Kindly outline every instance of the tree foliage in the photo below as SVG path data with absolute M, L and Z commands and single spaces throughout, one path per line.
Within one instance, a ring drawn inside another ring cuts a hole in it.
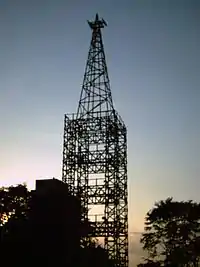
M 7 223 L 11 220 L 15 218 L 24 218 L 27 216 L 29 209 L 29 201 L 31 197 L 31 193 L 27 188 L 25 184 L 24 185 L 12 186 L 11 186 L 7 188 L 1 188 L 0 191 L 0 226 L 3 226 L 7 221 Z
M 31 218 L 33 193 L 27 189 L 26 185 L 18 185 L 0 189 L 0 247 L 1 261 L 2 265 L 11 266 L 27 266 L 27 262 L 31 260 L 33 264 L 36 257 L 36 249 L 38 245 L 34 242 L 35 240 Z M 75 263 L 73 266 L 101 266 L 110 267 L 115 265 L 108 259 L 107 251 L 100 247 L 94 239 L 91 239 L 87 247 L 83 248 L 77 249 Z M 87 235 L 91 232 L 92 233 L 95 229 L 91 226 L 89 221 L 83 224 L 82 225 L 82 236 Z M 50 238 L 51 238 L 53 232 L 57 231 L 57 229 L 51 229 Z M 51 261 L 52 266 L 56 265 Z M 40 243 L 40 239 L 36 241 Z M 39 264 L 36 261 L 35 264 Z
M 171 197 L 163 201 L 156 203 L 154 208 L 147 213 L 145 220 L 145 231 L 142 236 L 141 241 L 144 250 L 148 252 L 148 257 L 143 265 L 140 265 L 140 267 L 149 265 L 154 266 L 158 266 L 157 264 L 164 266 L 198 266 L 200 259 L 200 204 L 189 201 L 180 201 L 182 202 L 174 201 Z
M 7 188 L 0 188 L 0 228 L 1 236 L 0 243 L 1 259 L 2 265 L 11 266 L 24 266 L 28 259 L 30 250 L 28 244 L 31 238 L 31 232 L 28 228 L 28 223 L 27 223 L 30 210 L 30 206 L 29 203 L 32 195 L 25 185 L 20 185 L 16 186 L 11 186 Z M 21 255 L 20 251 L 23 251 L 23 255 Z

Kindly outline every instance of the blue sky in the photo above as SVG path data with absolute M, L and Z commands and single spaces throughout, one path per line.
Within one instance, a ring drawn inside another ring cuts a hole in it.
M 171 196 L 177 199 L 193 199 L 199 201 L 200 147 L 200 55 L 199 51 L 200 43 L 199 31 L 200 25 L 200 2 L 191 0 L 185 1 L 153 1 L 149 0 L 99 1 L 26 0 L 6 1 L 0 0 L 0 94 L 0 173 L 1 185 L 13 184 L 25 181 L 33 188 L 35 179 L 55 177 L 61 178 L 63 121 L 63 113 L 72 113 L 77 109 L 91 35 L 86 19 L 94 19 L 96 12 L 108 22 L 108 26 L 103 32 L 103 36 L 113 98 L 115 107 L 126 123 L 128 130 L 129 215 L 131 231 L 142 231 L 145 213 L 151 208 L 155 201 Z

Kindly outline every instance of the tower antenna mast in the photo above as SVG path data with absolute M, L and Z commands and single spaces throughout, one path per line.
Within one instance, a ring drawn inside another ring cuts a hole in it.
M 127 178 L 127 132 L 125 124 L 114 108 L 111 92 L 103 44 L 101 31 L 107 24 L 104 20 L 99 18 L 97 13 L 94 21 L 87 21 L 92 31 L 92 37 L 90 45 L 77 113 L 70 115 L 65 115 L 64 128 L 63 162 L 62 175 L 63 181 L 67 183 L 72 194 L 76 195 L 79 197 L 84 208 L 83 221 L 90 221 L 95 230 L 93 234 L 83 239 L 83 245 L 87 245 L 87 243 L 91 237 L 97 238 L 108 252 L 110 259 L 112 259 L 116 267 L 128 267 L 128 201 Z
M 110 112 L 114 110 L 108 74 L 102 38 L 101 29 L 105 27 L 107 24 L 104 19 L 99 19 L 98 15 L 97 13 L 94 21 L 88 21 L 89 26 L 92 30 L 92 36 L 85 72 L 78 109 L 77 114 L 78 117 L 94 116 L 95 112 L 100 112 L 104 110 L 110 111 Z

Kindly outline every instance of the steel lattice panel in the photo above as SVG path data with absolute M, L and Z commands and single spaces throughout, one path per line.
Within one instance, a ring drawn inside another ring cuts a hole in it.
M 126 128 L 118 115 L 112 114 L 112 117 L 109 112 L 104 112 L 103 116 L 97 116 L 100 114 L 95 114 L 96 116 L 85 119 L 79 119 L 74 116 L 65 116 L 64 150 L 63 159 L 63 181 L 70 185 L 73 192 L 79 195 L 86 208 L 89 208 L 89 205 L 104 205 L 104 211 L 101 220 L 97 218 L 92 220 L 86 213 L 85 219 L 89 218 L 93 223 L 95 230 L 94 237 L 105 237 L 104 245 L 111 257 L 115 259 L 118 256 L 127 260 L 126 252 L 128 227 L 127 222 L 127 166 Z M 101 178 L 97 178 L 99 173 Z M 93 178 L 89 177 L 94 174 Z

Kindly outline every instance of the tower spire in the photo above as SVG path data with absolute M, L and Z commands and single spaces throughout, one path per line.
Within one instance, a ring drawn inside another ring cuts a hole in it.
M 92 31 L 92 38 L 90 46 L 77 114 L 65 115 L 64 130 L 62 180 L 67 183 L 70 192 L 78 197 L 83 208 L 81 220 L 84 223 L 89 221 L 94 231 L 83 236 L 80 243 L 83 247 L 88 245 L 91 237 L 97 238 L 106 250 L 115 267 L 128 267 L 128 211 L 127 154 L 127 132 L 126 127 L 122 119 L 114 109 L 112 99 L 101 33 L 101 29 L 108 24 L 96 14 L 95 20 L 88 23 Z
M 108 25 L 107 24 L 104 19 L 100 19 L 97 13 L 94 21 L 88 21 L 89 26 L 92 30 L 92 37 L 90 45 L 83 83 L 77 113 L 77 117 L 93 117 L 102 112 L 103 111 L 108 111 L 112 112 L 114 109 L 112 99 L 108 74 L 102 38 L 101 29 Z

